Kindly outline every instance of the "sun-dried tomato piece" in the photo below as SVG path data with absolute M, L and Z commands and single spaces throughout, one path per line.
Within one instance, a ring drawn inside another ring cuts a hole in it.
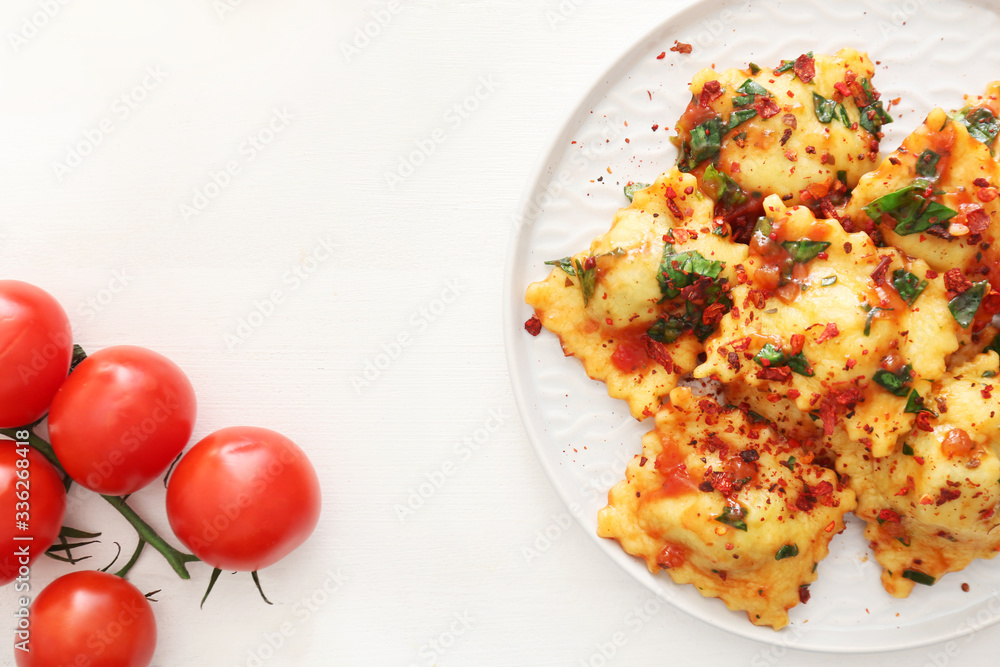
M 532 336 L 536 336 L 540 334 L 542 327 L 542 325 L 539 319 L 536 315 L 534 315 L 526 321 L 524 325 L 525 330 Z
M 801 54 L 796 60 L 793 67 L 794 72 L 802 82 L 807 83 L 811 82 L 815 76 L 815 59 L 807 54 Z
M 972 283 L 962 272 L 960 268 L 953 268 L 944 273 L 944 281 L 946 289 L 952 292 L 963 293 L 972 287 Z

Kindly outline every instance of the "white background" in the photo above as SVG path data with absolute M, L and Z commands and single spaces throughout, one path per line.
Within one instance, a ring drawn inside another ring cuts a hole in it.
M 950 644 L 878 656 L 826 656 L 767 646 L 726 634 L 661 603 L 596 549 L 550 487 L 524 434 L 512 398 L 501 331 L 500 300 L 506 249 L 520 198 L 553 133 L 613 58 L 684 3 L 500 0 L 377 2 L 302 0 L 104 0 L 7 0 L 0 12 L 0 277 L 32 281 L 57 297 L 70 313 L 77 341 L 89 350 L 125 343 L 148 346 L 169 356 L 189 373 L 200 399 L 196 439 L 226 425 L 251 424 L 281 430 L 309 452 L 324 484 L 324 513 L 315 536 L 291 557 L 260 574 L 273 606 L 261 602 L 247 575 L 223 575 L 203 611 L 197 606 L 211 571 L 196 563 L 190 583 L 181 580 L 149 549 L 130 577 L 143 591 L 161 589 L 156 607 L 160 636 L 155 665 L 701 665 L 982 664 L 997 651 L 988 631 Z M 84 565 L 102 566 L 135 536 L 98 498 L 73 497 L 66 523 L 105 532 L 105 542 Z M 162 485 L 153 485 L 131 500 L 166 535 Z M 34 593 L 68 568 L 44 558 L 33 570 Z M 11 618 L 13 590 L 0 597 L 0 615 Z

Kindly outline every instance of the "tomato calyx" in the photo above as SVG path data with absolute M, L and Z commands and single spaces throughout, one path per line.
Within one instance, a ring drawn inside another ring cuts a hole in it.
M 205 602 L 209 596 L 222 572 L 222 570 L 218 568 L 214 568 L 206 591 L 201 601 L 200 608 L 203 608 Z M 251 572 L 252 579 L 263 601 L 269 605 L 274 605 L 266 596 L 262 588 L 257 570 Z
M 92 544 L 101 542 L 95 538 L 101 537 L 101 533 L 90 533 L 67 526 L 62 526 L 58 536 L 58 541 L 46 550 L 45 555 L 52 559 L 74 565 L 91 557 L 87 556 L 74 557 L 73 549 L 81 549 Z M 71 543 L 71 539 L 76 541 Z

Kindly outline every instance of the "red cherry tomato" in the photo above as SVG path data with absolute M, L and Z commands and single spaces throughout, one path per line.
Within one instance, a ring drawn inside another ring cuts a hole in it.
M 54 395 L 66 378 L 72 358 L 72 333 L 67 315 L 57 301 L 45 291 L 26 283 L 3 279 L 0 283 L 0 428 L 11 428 L 31 424 L 43 416 L 48 409 Z
M 66 508 L 66 495 L 61 474 L 41 454 L 27 446 L 7 441 L 0 443 L 0 543 L 0 587 L 20 578 L 14 589 L 19 592 L 27 591 L 27 566 L 41 555 L 58 538 Z
M 215 432 L 197 443 L 178 463 L 169 480 L 166 501 L 168 519 L 175 534 L 202 561 L 222 570 L 255 571 L 277 562 L 305 541 L 318 523 L 321 504 L 320 486 L 315 470 L 304 452 L 289 439 L 271 430 L 251 427 L 232 427 Z
M 75 481 L 92 490 L 107 495 L 123 495 L 133 493 L 160 476 L 183 449 L 191 437 L 196 415 L 196 403 L 193 388 L 182 370 L 162 355 L 140 347 L 118 346 L 98 351 L 79 364 L 57 393 L 50 410 L 49 425 L 52 446 L 64 469 Z
M 77 571 L 56 579 L 40 593 L 31 605 L 26 628 L 19 622 L 15 636 L 15 660 L 18 667 L 44 667 L 85 665 L 107 667 L 146 667 L 151 663 L 155 649 L 157 633 L 153 609 L 142 593 L 126 580 L 110 574 L 96 571 Z

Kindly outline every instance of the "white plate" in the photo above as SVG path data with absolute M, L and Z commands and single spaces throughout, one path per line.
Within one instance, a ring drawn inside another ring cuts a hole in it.
M 630 180 L 649 182 L 673 164 L 676 154 L 665 127 L 672 127 L 690 98 L 686 87 L 694 73 L 705 66 L 745 67 L 750 60 L 768 67 L 807 51 L 830 54 L 847 45 L 867 52 L 878 65 L 875 83 L 886 101 L 901 98 L 883 145 L 883 154 L 893 150 L 933 107 L 959 108 L 963 93 L 981 93 L 989 81 L 1000 76 L 1000 17 L 985 5 L 965 2 L 800 0 L 793 2 L 752 3 L 752 7 L 716 1 L 700 2 L 668 19 L 625 53 L 597 82 L 558 132 L 524 199 L 508 252 L 504 299 L 504 331 L 514 392 L 528 435 L 555 488 L 601 549 L 640 581 L 679 608 L 715 626 L 755 640 L 817 651 L 862 652 L 908 648 L 972 634 L 1000 618 L 1000 562 L 978 561 L 961 573 L 949 574 L 931 588 L 918 586 L 908 600 L 892 599 L 879 584 L 880 569 L 868 553 L 857 519 L 835 540 L 830 557 L 822 563 L 809 603 L 791 609 L 791 626 L 780 632 L 751 626 L 744 613 L 729 612 L 719 600 L 702 598 L 691 586 L 675 586 L 666 575 L 651 576 L 642 562 L 625 554 L 615 542 L 596 537 L 596 516 L 611 485 L 623 477 L 626 462 L 640 450 L 640 436 L 652 426 L 633 421 L 625 404 L 607 397 L 604 385 L 587 379 L 577 359 L 564 357 L 555 337 L 546 332 L 534 339 L 522 329 L 531 312 L 522 299 L 527 285 L 548 273 L 543 261 L 584 250 L 593 237 L 608 230 L 615 211 L 626 204 L 621 187 Z M 668 51 L 674 39 L 694 45 L 690 56 Z M 966 581 L 972 589 L 966 593 L 959 587 Z

